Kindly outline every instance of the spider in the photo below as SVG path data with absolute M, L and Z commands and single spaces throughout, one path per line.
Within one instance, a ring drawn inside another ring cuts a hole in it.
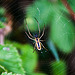
M 34 36 L 31 34 L 27 25 L 27 22 L 26 25 L 29 35 L 28 36 L 27 32 L 25 32 L 29 39 L 33 40 L 35 42 L 32 44 L 35 44 L 33 54 L 35 50 L 36 48 L 38 48 L 36 49 L 40 51 L 42 48 L 42 47 L 48 51 L 41 42 L 41 41 L 45 41 L 43 40 L 39 40 L 43 37 L 45 29 L 45 24 L 44 27 L 41 37 L 40 34 L 40 30 L 39 23 L 35 17 L 35 19 L 37 22 L 38 23 L 39 35 L 35 34 L 37 35 Z

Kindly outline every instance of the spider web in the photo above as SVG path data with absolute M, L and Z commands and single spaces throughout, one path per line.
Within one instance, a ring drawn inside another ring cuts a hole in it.
M 68 36 L 68 34 L 75 35 L 75 33 L 71 33 L 66 31 L 66 32 L 63 33 L 64 33 L 58 36 L 59 39 L 61 39 L 61 37 L 63 37 L 64 35 Z M 72 22 L 73 20 L 71 18 L 69 20 L 68 19 L 66 23 L 63 23 L 63 21 L 60 22 L 63 24 L 63 28 L 66 26 L 66 24 Z M 61 17 L 63 17 L 65 9 L 61 13 L 60 15 L 57 15 L 59 17 L 57 18 L 57 22 L 56 23 L 58 23 L 59 20 Z M 67 57 L 68 56 L 64 57 L 64 55 L 63 56 L 61 55 L 59 57 L 60 57 L 65 59 L 63 59 L 65 61 Z M 58 12 L 57 9 L 55 7 L 52 10 L 56 12 Z M 38 10 L 39 13 L 39 16 L 40 16 L 40 9 L 38 7 L 36 8 Z M 22 4 L 25 4 L 23 2 L 21 4 L 21 8 L 24 9 L 24 6 L 22 6 Z M 75 61 L 75 59 L 72 60 L 72 64 Z M 28 1 L 28 3 L 31 3 L 31 1 Z M 17 10 L 20 10 L 20 8 L 18 8 Z M 52 6 L 49 9 L 50 10 Z M 16 13 L 17 11 L 13 13 Z M 75 41 L 75 38 L 74 38 L 74 41 Z M 43 59 L 45 56 L 43 56 Z M 18 15 L 21 16 L 21 15 Z M 21 20 L 22 18 L 20 19 Z M 67 40 L 67 39 L 64 39 Z M 67 4 L 66 5 L 67 6 Z M 70 57 L 72 57 L 70 56 Z M 48 62 L 46 61 L 46 62 Z M 5 3 L 5 2 L 4 3 Z M 8 8 L 8 7 L 7 7 Z M 16 8 L 15 8 L 16 9 Z M 67 9 L 66 10 L 67 10 Z M 14 10 L 13 11 L 14 11 Z M 18 16 L 17 17 L 18 17 Z M 66 29 L 67 29 L 67 28 Z M 69 37 L 68 37 L 69 38 Z M 43 55 L 43 54 L 42 55 Z M 59 55 L 59 54 L 58 54 Z M 58 57 L 57 57 L 58 58 Z M 45 59 L 44 60 L 45 60 Z M 60 65 L 61 65 L 61 64 Z
M 67 55 L 65 53 L 62 55 L 59 56 L 59 54 L 54 53 L 54 55 L 56 59 L 59 60 L 60 58 L 63 59 L 65 61 L 67 59 Z M 62 18 L 64 14 L 65 11 L 65 9 L 68 10 L 65 7 L 62 12 L 60 12 L 60 14 L 57 14 L 56 25 L 60 19 L 60 18 Z M 64 32 L 63 34 L 60 35 L 58 35 L 58 38 L 61 39 L 61 37 L 62 37 L 66 35 L 69 38 L 68 34 L 70 34 L 70 35 L 75 35 L 75 33 L 68 32 L 66 31 L 66 32 Z M 63 22 L 63 21 L 61 21 L 61 24 L 63 24 L 63 28 L 65 28 L 67 24 L 74 21 L 71 18 L 67 19 L 66 23 Z M 53 6 L 52 6 L 49 8 L 49 11 L 50 9 L 53 10 L 53 11 L 58 12 L 57 8 L 55 8 L 55 7 L 53 8 Z M 38 12 L 39 13 L 38 16 L 42 15 L 40 14 L 40 9 L 38 7 L 36 8 L 38 10 Z M 45 60 L 45 57 L 44 54 L 42 53 L 43 59 Z M 75 38 L 72 39 L 75 41 Z M 65 40 L 67 40 L 67 38 Z M 65 54 L 66 56 L 64 56 Z M 46 63 L 48 62 L 46 61 Z M 67 6 L 67 3 L 66 6 Z M 74 61 L 74 60 L 71 60 Z M 68 14 L 70 14 L 68 13 Z M 64 46 L 66 46 L 64 45 Z M 70 56 L 70 57 L 72 57 Z M 59 58 L 59 57 L 61 57 Z M 32 11 L 33 12 L 33 11 Z M 67 11 L 68 12 L 68 11 Z M 66 28 L 67 29 L 67 28 Z M 55 37 L 56 38 L 56 37 Z M 69 42 L 68 42 L 69 43 Z M 56 49 L 55 49 L 56 50 Z M 54 51 L 55 52 L 55 51 Z M 59 57 L 58 57 L 59 56 Z M 64 59 L 63 59 L 64 58 Z M 61 65 L 61 64 L 60 64 Z M 56 69 L 57 69 L 57 68 Z

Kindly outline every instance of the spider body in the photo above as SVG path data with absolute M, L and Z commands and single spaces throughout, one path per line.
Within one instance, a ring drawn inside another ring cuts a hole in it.
M 35 38 L 35 45 L 38 50 L 41 50 L 41 43 L 39 38 Z
M 34 52 L 36 48 L 38 48 L 36 49 L 40 51 L 42 48 L 42 47 L 48 51 L 43 45 L 43 44 L 40 42 L 45 40 L 40 40 L 44 34 L 45 26 L 44 27 L 41 37 L 40 35 L 40 31 L 39 24 L 36 18 L 34 19 L 37 21 L 39 30 L 39 35 L 36 34 L 35 36 L 32 35 L 29 30 L 27 24 L 26 24 L 28 31 L 29 35 L 28 36 L 27 32 L 25 32 L 29 39 L 33 40 L 35 45 L 34 47 L 34 51 L 32 52 Z

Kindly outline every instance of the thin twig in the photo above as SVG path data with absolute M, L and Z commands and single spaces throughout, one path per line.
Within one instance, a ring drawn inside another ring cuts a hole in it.
M 4 28 L 2 29 L 0 29 L 0 45 L 3 45 L 4 43 Z

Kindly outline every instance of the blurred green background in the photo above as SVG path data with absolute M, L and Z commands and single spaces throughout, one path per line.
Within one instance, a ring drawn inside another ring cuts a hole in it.
M 75 12 L 75 1 L 73 0 L 33 0 L 14 0 L 6 0 L 8 1 L 1 0 L 0 3 L 0 45 L 0 75 L 74 75 L 75 73 L 75 66 L 74 68 L 75 60 L 74 61 L 75 54 L 74 56 L 75 50 L 75 18 L 74 20 L 75 14 L 73 13 L 74 11 Z M 35 36 L 35 34 L 39 35 L 38 25 L 37 22 L 38 20 L 39 25 L 39 26 L 42 34 L 44 27 L 45 24 L 45 31 L 44 35 L 41 39 L 46 41 L 42 42 L 48 51 L 47 52 L 44 48 L 40 51 L 36 50 L 33 54 L 34 48 L 34 44 L 33 46 L 34 41 L 30 40 L 25 33 L 25 30 L 28 34 L 28 31 L 26 27 L 26 22 L 32 35 Z M 70 12 L 69 12 L 70 10 L 74 16 L 72 16 Z M 4 43 L 5 44 L 1 44 L 1 40 L 3 39 L 2 43 Z M 68 7 L 72 8 L 70 9 L 66 7 Z M 34 18 L 34 17 L 37 19 L 37 21 Z M 65 3 L 65 4 L 63 3 L 64 1 Z M 65 5 L 66 3 L 66 6 Z

